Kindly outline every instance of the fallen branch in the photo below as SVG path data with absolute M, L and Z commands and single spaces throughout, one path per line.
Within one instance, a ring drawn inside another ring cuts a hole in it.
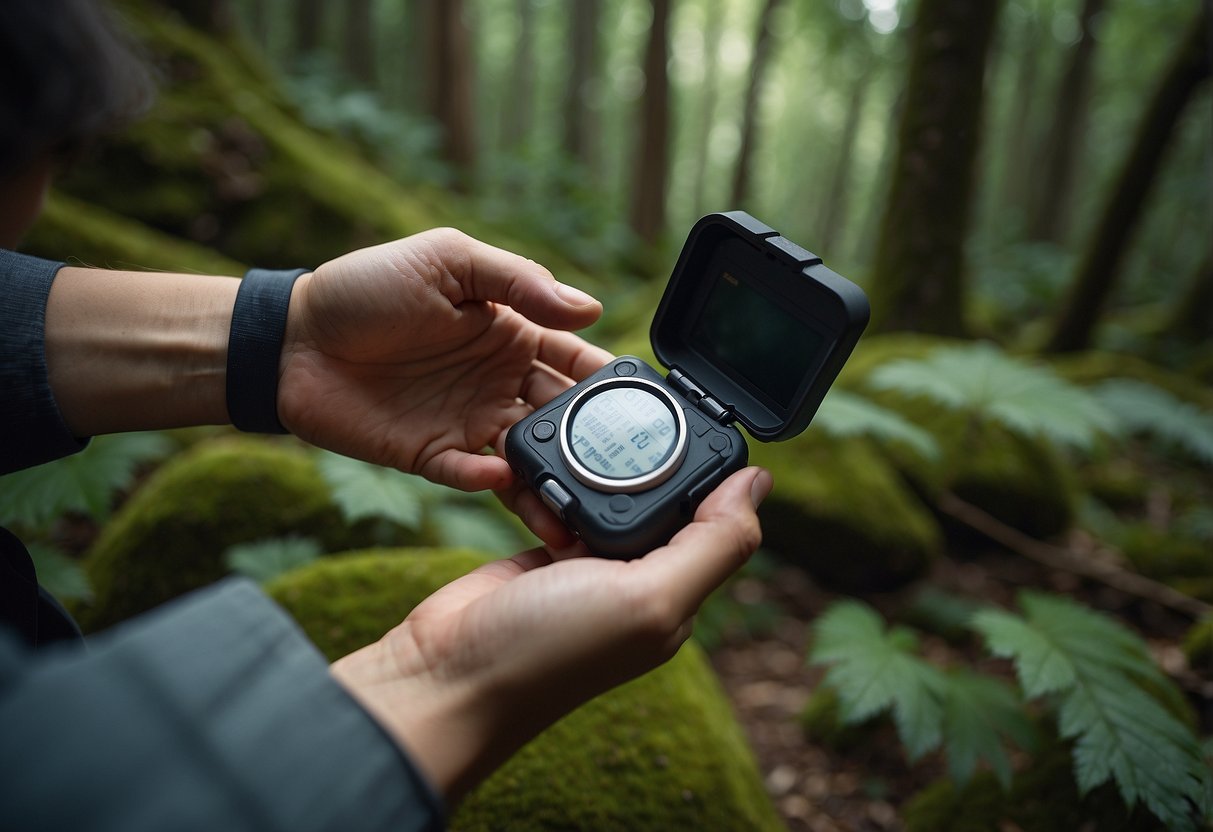
M 945 492 L 938 498 L 938 508 L 945 514 L 983 534 L 1011 551 L 1056 570 L 1064 571 L 1097 581 L 1128 594 L 1154 602 L 1195 619 L 1213 615 L 1213 606 L 1107 560 L 1094 560 L 1068 549 L 1037 540 L 1004 523 L 980 508 L 969 503 L 949 492 Z

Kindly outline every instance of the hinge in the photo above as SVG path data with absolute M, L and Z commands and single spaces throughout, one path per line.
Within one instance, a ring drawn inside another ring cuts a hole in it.
M 679 393 L 713 421 L 727 425 L 733 421 L 731 411 L 700 386 L 690 377 L 676 368 L 672 368 L 667 376 L 667 380 Z

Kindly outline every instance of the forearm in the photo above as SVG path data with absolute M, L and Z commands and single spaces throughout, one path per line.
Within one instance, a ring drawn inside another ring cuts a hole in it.
M 228 422 L 225 387 L 228 333 L 239 280 L 235 278 L 116 271 L 63 267 L 54 280 L 47 305 L 45 341 L 50 384 L 67 425 L 78 436 Z

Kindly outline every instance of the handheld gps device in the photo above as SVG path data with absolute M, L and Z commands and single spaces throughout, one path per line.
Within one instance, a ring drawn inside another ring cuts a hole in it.
M 747 465 L 748 449 L 735 421 L 761 442 L 788 439 L 804 431 L 869 320 L 868 300 L 859 288 L 823 265 L 822 260 L 741 211 L 706 215 L 691 230 L 651 324 L 650 338 L 657 360 L 670 371 L 664 376 L 638 357 L 621 356 L 512 426 L 507 435 L 504 454 L 513 469 L 596 555 L 619 558 L 637 557 L 665 543 L 692 518 L 697 506 L 722 480 Z

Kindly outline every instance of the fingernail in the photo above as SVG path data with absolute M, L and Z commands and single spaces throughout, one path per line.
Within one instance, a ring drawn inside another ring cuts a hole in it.
M 751 498 L 754 508 L 757 509 L 770 493 L 773 486 L 773 477 L 766 469 L 760 469 L 758 474 L 753 481 L 751 487 Z
M 592 304 L 596 302 L 595 298 L 584 292 L 574 287 L 559 283 L 555 284 L 555 290 L 558 296 L 566 303 L 572 306 L 580 307 Z

